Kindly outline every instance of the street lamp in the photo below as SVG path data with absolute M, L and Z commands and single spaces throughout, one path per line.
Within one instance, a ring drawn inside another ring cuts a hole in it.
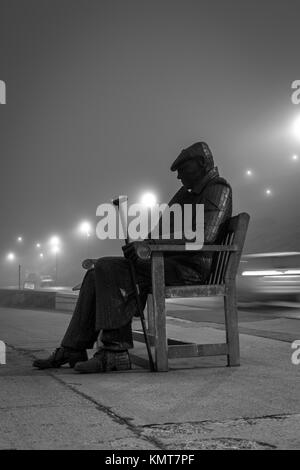
M 92 226 L 90 222 L 86 221 L 82 221 L 79 225 L 79 231 L 86 239 L 86 256 L 88 259 L 89 255 L 89 239 L 91 235 L 92 230 Z
M 79 228 L 79 232 L 88 237 L 91 235 L 92 226 L 91 225 L 88 221 L 84 221 L 80 223 Z
M 58 283 L 58 255 L 60 252 L 60 245 L 61 241 L 59 237 L 57 236 L 52 236 L 50 239 L 50 244 L 52 253 L 55 255 L 55 278 L 56 286 Z
M 7 256 L 7 260 L 10 261 L 14 261 L 15 259 L 16 258 L 14 253 L 9 253 Z
M 21 263 L 19 260 L 18 271 L 18 281 L 19 289 L 21 289 L 21 270 L 22 268 Z M 19 235 L 17 238 L 17 243 L 19 244 L 23 244 L 23 236 Z M 22 255 L 24 255 L 23 252 Z M 24 262 L 24 257 L 23 260 Z
M 148 192 L 146 193 L 144 193 L 141 198 L 141 204 L 149 208 L 154 207 L 157 201 L 155 194 Z
M 21 288 L 21 266 L 19 262 L 18 264 L 18 285 L 19 291 Z M 10 252 L 7 256 L 7 260 L 10 262 L 14 262 L 16 259 L 16 255 L 14 253 Z
M 52 236 L 50 239 L 50 244 L 53 248 L 53 246 L 57 246 L 60 245 L 60 239 L 59 237 L 55 235 L 56 236 Z
M 300 140 L 300 116 L 297 116 L 293 124 L 293 133 L 295 137 L 299 140 Z
M 58 255 L 60 252 L 60 247 L 58 246 L 53 246 L 52 248 L 52 252 L 55 256 L 55 280 L 57 286 L 58 284 Z
M 52 249 L 52 253 L 54 254 L 58 254 L 60 251 L 60 247 L 58 246 L 53 246 Z

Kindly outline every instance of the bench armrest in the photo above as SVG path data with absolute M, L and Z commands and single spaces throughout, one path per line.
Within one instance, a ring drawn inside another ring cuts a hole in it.
M 149 244 L 145 244 L 145 242 L 139 246 L 137 246 L 137 254 L 140 259 L 146 260 L 151 258 L 152 253 L 166 253 L 175 252 L 179 253 L 190 252 L 237 252 L 239 248 L 235 245 L 203 245 L 201 249 L 193 249 L 192 244 L 176 244 L 164 243 L 162 240 L 162 243 Z

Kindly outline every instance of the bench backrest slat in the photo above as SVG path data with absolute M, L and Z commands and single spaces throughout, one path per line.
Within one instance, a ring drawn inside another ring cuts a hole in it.
M 208 282 L 209 285 L 220 285 L 225 283 L 225 281 L 234 280 L 236 276 L 239 263 L 244 244 L 250 216 L 246 213 L 241 213 L 231 218 L 222 229 L 222 235 L 219 244 L 227 246 L 235 244 L 238 248 L 238 252 L 223 252 L 215 253 L 213 257 L 212 270 Z

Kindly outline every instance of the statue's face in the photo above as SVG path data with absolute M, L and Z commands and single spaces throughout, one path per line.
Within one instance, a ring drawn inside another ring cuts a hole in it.
M 181 180 L 183 186 L 187 189 L 191 189 L 204 177 L 205 173 L 203 168 L 197 160 L 192 159 L 188 160 L 178 167 L 177 172 L 177 179 Z

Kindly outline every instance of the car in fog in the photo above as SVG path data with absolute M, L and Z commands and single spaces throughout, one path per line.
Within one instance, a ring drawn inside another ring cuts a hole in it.
M 26 277 L 23 286 L 24 289 L 28 289 L 33 290 L 39 288 L 40 284 L 40 276 L 36 273 L 29 273 Z
M 53 287 L 55 284 L 54 278 L 50 275 L 40 275 L 36 273 L 29 273 L 26 277 L 25 282 L 24 280 L 23 288 L 28 290 L 28 289 L 32 290 L 37 289 L 51 287 Z
M 274 252 L 272 253 L 262 253 L 250 254 L 242 256 L 237 279 L 238 299 L 241 301 L 257 301 L 286 300 L 300 302 L 300 252 Z
M 55 285 L 55 281 L 53 277 L 50 275 L 42 275 L 40 281 L 40 287 L 42 288 L 53 287 Z

